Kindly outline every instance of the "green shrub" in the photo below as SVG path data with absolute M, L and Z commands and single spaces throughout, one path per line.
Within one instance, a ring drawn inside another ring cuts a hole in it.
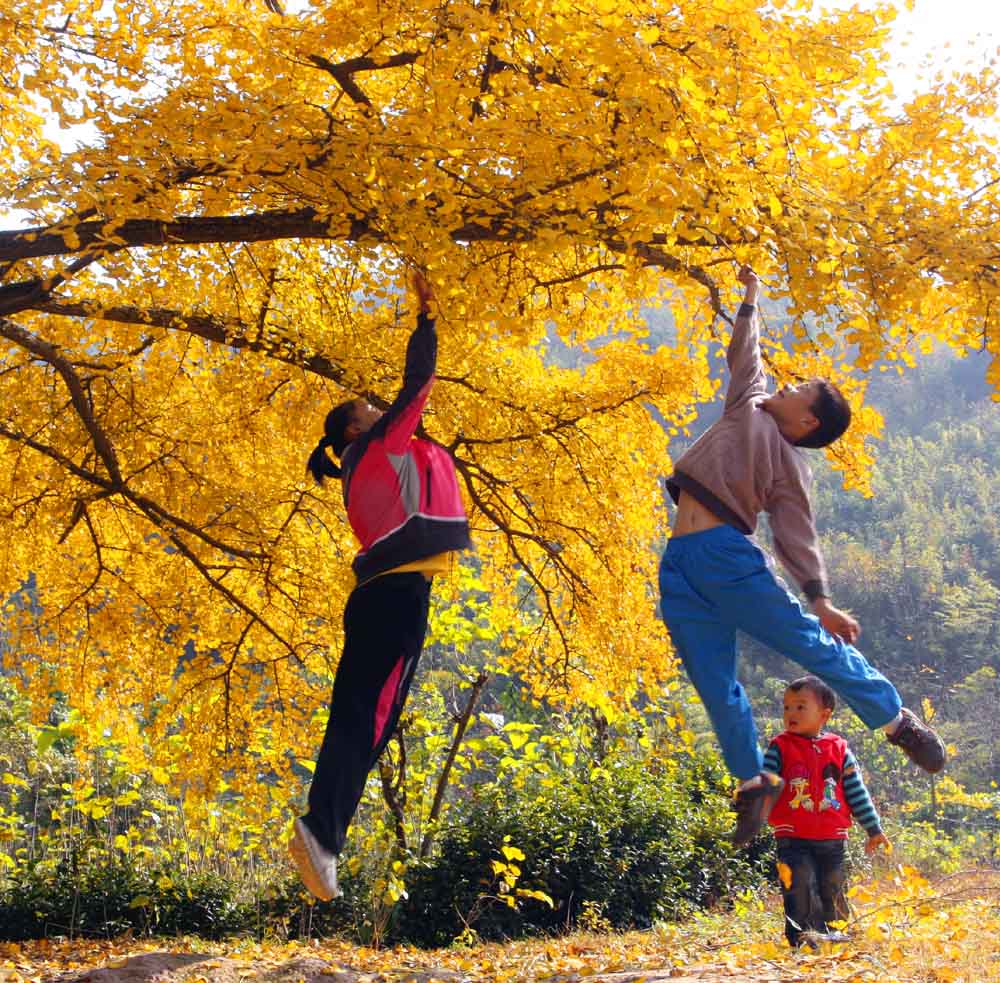
M 709 775 L 702 760 L 655 774 L 647 761 L 609 761 L 585 778 L 571 776 L 516 791 L 503 785 L 485 786 L 467 801 L 454 805 L 451 824 L 441 837 L 439 854 L 423 867 L 411 868 L 407 878 L 409 898 L 401 903 L 394 929 L 395 939 L 422 945 L 446 945 L 470 930 L 483 939 L 503 939 L 532 932 L 564 930 L 576 925 L 584 911 L 617 929 L 650 926 L 654 920 L 675 918 L 760 881 L 763 863 L 734 855 L 726 840 L 732 821 L 725 798 L 714 787 L 723 776 L 715 769 Z M 519 865 L 518 886 L 550 895 L 554 906 L 532 898 L 508 900 L 498 888 L 493 865 L 506 841 L 526 855 Z
M 110 937 L 128 931 L 161 934 L 197 934 L 207 938 L 219 938 L 242 930 L 254 921 L 250 906 L 236 902 L 232 887 L 221 878 L 202 875 L 188 879 L 176 879 L 160 872 L 141 872 L 124 865 L 96 865 L 82 870 L 67 861 L 46 871 L 40 864 L 26 870 L 0 897 L 0 940 L 18 940 L 59 935 L 94 937 Z

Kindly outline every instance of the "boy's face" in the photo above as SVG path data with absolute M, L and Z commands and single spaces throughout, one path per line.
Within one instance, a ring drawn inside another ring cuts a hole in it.
M 775 419 L 783 433 L 796 439 L 805 436 L 817 426 L 819 422 L 811 410 L 820 394 L 821 380 L 813 380 L 802 384 L 785 386 L 763 402 L 762 407 Z
M 787 732 L 807 737 L 815 737 L 820 733 L 832 714 L 832 709 L 824 707 L 819 697 L 808 689 L 801 689 L 796 691 L 786 690 L 784 698 L 783 721 Z

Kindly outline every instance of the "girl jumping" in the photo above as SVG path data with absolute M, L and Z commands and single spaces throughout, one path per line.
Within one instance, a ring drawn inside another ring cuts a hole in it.
M 412 285 L 419 305 L 417 324 L 408 342 L 402 390 L 385 413 L 358 399 L 339 404 L 325 418 L 324 435 L 308 459 L 308 469 L 320 485 L 328 477 L 340 479 L 348 519 L 361 547 L 352 564 L 358 581 L 344 609 L 344 645 L 334 682 L 329 719 L 310 787 L 307 814 L 295 820 L 289 848 L 306 888 L 321 901 L 338 897 L 337 860 L 370 772 L 397 726 L 425 640 L 432 576 L 447 571 L 451 553 L 471 547 L 469 529 L 452 458 L 442 446 L 414 435 L 434 380 L 437 345 L 436 325 L 429 313 L 433 292 L 424 277 L 415 272 Z M 328 449 L 341 461 L 339 466 L 329 457 Z

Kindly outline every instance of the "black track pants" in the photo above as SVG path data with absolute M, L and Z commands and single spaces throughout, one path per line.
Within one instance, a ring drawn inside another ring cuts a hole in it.
M 353 590 L 344 611 L 344 648 L 334 681 L 330 715 L 308 796 L 309 811 L 303 820 L 325 848 L 338 855 L 344 846 L 347 830 L 360 801 L 368 773 L 376 763 L 398 723 L 423 646 L 428 620 L 430 581 L 420 572 L 385 574 Z
M 777 862 L 787 865 L 791 880 L 788 886 L 782 881 L 782 892 L 784 901 L 786 938 L 793 947 L 798 945 L 803 932 L 812 931 L 823 933 L 829 931 L 829 922 L 849 919 L 850 911 L 845 893 L 845 864 L 846 844 L 843 839 L 819 840 L 785 837 L 778 837 L 776 841 Z

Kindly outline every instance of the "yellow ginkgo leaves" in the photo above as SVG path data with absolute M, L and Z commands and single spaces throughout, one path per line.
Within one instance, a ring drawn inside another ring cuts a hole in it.
M 776 866 L 779 879 L 785 890 L 791 890 L 793 875 L 791 867 L 787 864 L 779 861 Z
M 420 2 L 307 6 L 278 18 L 235 1 L 79 3 L 65 29 L 65 4 L 10 0 L 1 19 L 0 170 L 3 208 L 19 217 L 0 237 L 0 401 L 0 589 L 7 604 L 5 667 L 32 696 L 40 716 L 63 696 L 86 711 L 80 734 L 150 735 L 164 776 L 213 790 L 224 771 L 251 797 L 309 755 L 336 661 L 353 544 L 335 488 L 323 493 L 304 480 L 304 458 L 330 405 L 357 394 L 388 402 L 397 389 L 411 317 L 403 293 L 406 263 L 425 267 L 439 288 L 440 371 L 424 426 L 453 452 L 477 537 L 476 589 L 489 599 L 475 630 L 503 638 L 501 658 L 536 693 L 606 709 L 668 681 L 676 671 L 652 598 L 656 547 L 665 529 L 662 480 L 701 403 L 711 399 L 738 264 L 754 263 L 776 305 L 765 330 L 774 373 L 827 375 L 846 389 L 857 422 L 830 456 L 848 484 L 864 491 L 881 418 L 864 406 L 865 371 L 904 364 L 929 343 L 992 350 L 991 382 L 1000 385 L 995 258 L 995 147 L 977 128 L 992 104 L 990 77 L 968 78 L 898 111 L 884 95 L 884 12 L 811 13 L 807 5 L 729 0 L 723 5 L 606 2 L 501 4 Z M 41 108 L 74 130 L 58 153 L 42 136 Z

